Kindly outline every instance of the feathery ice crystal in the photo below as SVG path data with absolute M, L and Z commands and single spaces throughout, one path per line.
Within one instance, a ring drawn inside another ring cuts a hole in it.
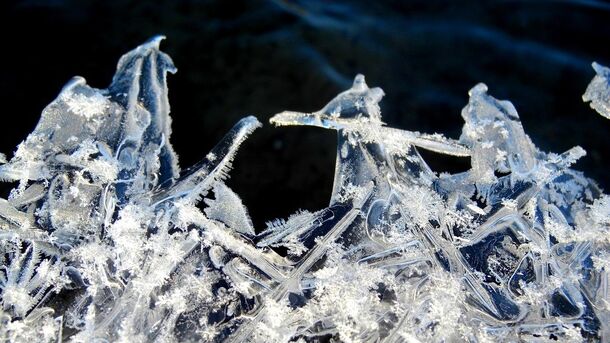
M 19 182 L 6 201 L 0 198 L 0 340 L 5 341 L 146 342 L 150 341 L 303 342 L 333 341 L 350 342 L 476 342 L 534 340 L 593 341 L 610 340 L 610 231 L 610 199 L 592 181 L 568 167 L 586 153 L 579 146 L 560 154 L 541 152 L 526 135 L 513 104 L 490 97 L 484 84 L 475 85 L 462 115 L 465 122 L 460 140 L 385 127 L 378 104 L 385 93 L 379 88 L 369 88 L 362 75 L 320 111 L 309 113 L 283 112 L 270 119 L 275 126 L 309 125 L 338 131 L 337 160 L 333 193 L 328 207 L 316 212 L 300 211 L 285 220 L 271 221 L 266 229 L 255 229 L 240 198 L 224 182 L 238 147 L 260 123 L 253 117 L 242 118 L 197 166 L 181 171 L 169 140 L 171 131 L 165 74 L 176 71 L 169 56 L 159 51 L 160 36 L 121 57 L 114 79 L 108 89 L 95 89 L 76 77 L 44 111 L 38 124 L 8 162 L 0 154 L 0 179 Z M 435 173 L 420 156 L 418 148 L 471 159 L 472 169 L 459 174 Z M 610 117 L 609 70 L 595 63 L 596 75 L 583 98 L 603 115 Z

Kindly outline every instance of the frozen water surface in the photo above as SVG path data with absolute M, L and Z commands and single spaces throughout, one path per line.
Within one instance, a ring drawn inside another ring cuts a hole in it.
M 254 228 L 242 200 L 224 183 L 239 145 L 261 124 L 252 116 L 240 120 L 199 164 L 181 171 L 170 141 L 171 132 L 166 75 L 176 71 L 169 56 L 159 51 L 159 36 L 121 57 L 115 76 L 107 89 L 93 89 L 81 78 L 74 78 L 44 111 L 38 125 L 8 161 L 0 154 L 0 178 L 17 184 L 7 199 L 0 199 L 0 335 L 4 341 L 140 342 L 203 341 L 226 342 L 373 342 L 608 341 L 609 337 L 610 199 L 590 180 L 568 167 L 586 153 L 579 146 L 558 154 L 540 151 L 526 134 L 512 103 L 493 98 L 484 84 L 475 85 L 461 114 L 465 122 L 460 139 L 387 127 L 383 122 L 379 104 L 385 93 L 379 88 L 368 88 L 363 75 L 356 76 L 352 87 L 331 100 L 323 109 L 313 113 L 281 112 L 270 120 L 276 126 L 308 125 L 338 131 L 337 159 L 333 192 L 328 207 L 315 212 L 299 211 L 288 218 L 269 221 L 266 228 Z M 436 173 L 419 154 L 419 149 L 471 158 L 471 169 L 460 174 Z M 582 98 L 603 115 L 609 117 L 608 69 L 595 64 L 596 76 Z

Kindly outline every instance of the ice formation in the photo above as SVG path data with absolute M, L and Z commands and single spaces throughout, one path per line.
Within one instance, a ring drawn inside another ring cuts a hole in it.
M 591 82 L 582 98 L 586 102 L 590 102 L 591 108 L 595 109 L 599 114 L 609 119 L 610 119 L 610 86 L 609 82 L 610 74 L 610 69 L 595 62 L 591 65 L 597 74 Z
M 316 212 L 300 211 L 285 220 L 269 221 L 267 229 L 255 229 L 240 198 L 224 182 L 239 144 L 260 124 L 253 116 L 241 120 L 197 166 L 181 171 L 172 148 L 166 73 L 176 71 L 169 56 L 159 51 L 158 37 L 123 56 L 108 89 L 95 89 L 76 77 L 43 112 L 39 123 L 8 162 L 0 155 L 0 179 L 18 182 L 7 200 L 0 199 L 0 336 L 3 341 L 145 342 L 198 341 L 223 342 L 374 342 L 609 341 L 610 199 L 590 180 L 568 167 L 586 152 L 578 146 L 561 154 L 541 152 L 525 133 L 513 104 L 490 97 L 483 83 L 470 90 L 470 100 L 461 113 L 465 123 L 459 140 L 391 128 L 382 123 L 379 103 L 385 93 L 379 88 L 369 88 L 360 74 L 351 87 L 314 113 L 283 112 L 270 119 L 275 126 L 309 125 L 338 131 L 338 146 L 334 187 L 329 206 Z M 419 148 L 450 155 L 470 157 L 472 169 L 459 174 L 434 173 L 418 153 Z M 607 69 L 596 65 L 598 73 L 583 98 L 608 117 L 610 102 Z

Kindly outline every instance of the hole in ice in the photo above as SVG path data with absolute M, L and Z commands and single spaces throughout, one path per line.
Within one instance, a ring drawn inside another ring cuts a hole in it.
M 241 198 L 248 211 L 256 229 L 266 228 L 265 222 L 278 218 L 285 218 L 300 209 L 315 211 L 328 206 L 333 184 L 336 153 L 336 132 L 312 127 L 275 128 L 270 125 L 265 125 L 245 141 L 234 161 L 231 176 L 227 183 Z
M 506 176 L 510 174 L 510 172 L 506 172 L 495 170 L 494 171 L 494 175 L 498 178 L 500 178 Z
M 423 149 L 417 149 L 419 153 L 428 165 L 434 172 L 439 173 L 446 172 L 451 174 L 455 174 L 465 172 L 470 169 L 470 157 L 459 157 L 435 152 Z

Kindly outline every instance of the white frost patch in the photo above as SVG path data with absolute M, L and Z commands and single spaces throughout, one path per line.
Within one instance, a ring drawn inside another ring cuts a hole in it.
M 94 93 L 91 95 L 69 93 L 64 93 L 62 98 L 71 112 L 89 119 L 103 114 L 109 106 L 110 102 L 105 96 L 99 93 Z

